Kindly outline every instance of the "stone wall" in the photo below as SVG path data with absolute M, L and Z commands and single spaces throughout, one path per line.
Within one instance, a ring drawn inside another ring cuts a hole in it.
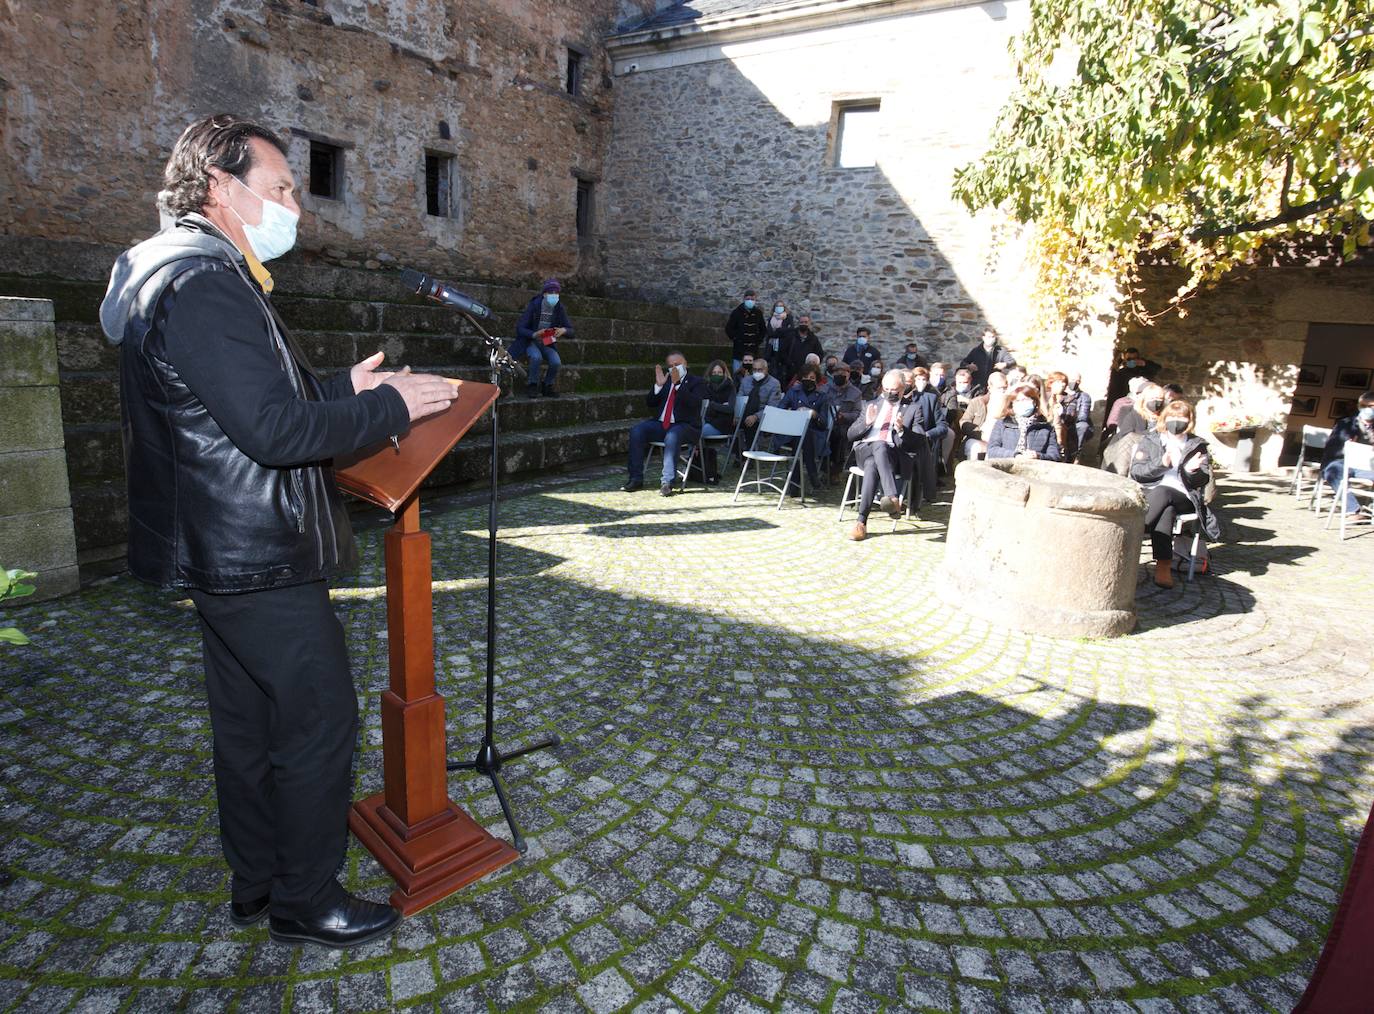
M 999 327 L 1013 348 L 1025 342 L 1030 319 L 1023 235 L 994 213 L 972 216 L 949 196 L 955 168 L 978 156 L 1014 79 L 1006 42 L 1025 24 L 1027 4 L 1014 0 L 1005 4 L 965 5 L 862 20 L 840 26 L 791 32 L 781 20 L 765 38 L 718 44 L 710 37 L 679 40 L 667 48 L 610 46 L 615 68 L 614 126 L 606 170 L 605 239 L 608 284 L 645 297 L 730 309 L 747 285 L 758 288 L 764 301 L 779 293 L 792 307 L 812 311 L 828 349 L 847 342 L 858 324 L 870 324 L 883 354 L 899 354 L 906 337 L 917 337 L 929 357 L 962 358 L 987 322 Z M 880 99 L 880 154 L 875 168 L 835 168 L 836 103 Z
M 1235 272 L 1186 303 L 1186 316 L 1168 312 L 1149 327 L 1134 325 L 1123 328 L 1122 345 L 1137 345 L 1145 356 L 1162 364 L 1162 378 L 1179 382 L 1190 399 L 1230 401 L 1247 410 L 1264 413 L 1278 412 L 1278 433 L 1286 427 L 1286 408 L 1294 390 L 1311 323 L 1374 325 L 1374 259 L 1367 257 L 1340 267 L 1266 267 Z M 1144 305 L 1153 312 L 1162 309 L 1185 277 L 1180 271 L 1151 268 L 1144 273 Z M 1277 468 L 1283 441 L 1272 432 L 1262 433 L 1260 468 Z M 1235 439 L 1224 434 L 1212 440 L 1219 458 L 1226 464 Z
M 50 598 L 77 588 L 77 565 L 58 384 L 57 349 L 52 304 L 45 300 L 0 297 L 0 434 L 0 568 L 19 568 L 37 573 L 35 597 Z
M 599 179 L 610 126 L 610 70 L 601 38 L 617 19 L 654 5 L 624 0 L 498 2 L 494 0 L 387 0 L 270 0 L 154 0 L 148 3 L 43 4 L 21 0 L 0 11 L 0 234 L 128 245 L 156 230 L 161 167 L 181 130 L 197 116 L 226 110 L 254 116 L 290 137 L 290 160 L 306 191 L 311 135 L 344 146 L 344 187 L 341 201 L 305 195 L 298 257 L 322 256 L 346 264 L 403 262 L 471 277 L 529 280 L 552 272 L 595 283 L 600 262 L 593 242 L 579 244 L 575 229 L 576 175 Z M 446 219 L 426 214 L 423 159 L 428 150 L 455 157 L 455 215 Z M 568 47 L 584 53 L 581 96 L 563 91 Z

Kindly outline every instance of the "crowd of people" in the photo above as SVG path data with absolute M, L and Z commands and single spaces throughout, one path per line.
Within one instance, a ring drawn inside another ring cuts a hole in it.
M 657 488 L 664 497 L 673 495 L 684 451 L 701 443 L 703 480 L 712 486 L 721 480 L 720 446 L 728 444 L 736 461 L 754 442 L 765 408 L 809 412 L 807 428 L 801 438 L 768 437 L 766 451 L 799 453 L 805 484 L 814 488 L 836 480 L 851 466 L 862 473 L 851 540 L 866 539 L 869 515 L 875 508 L 899 517 L 911 496 L 931 498 L 950 481 L 958 460 L 1015 458 L 1081 463 L 1097 435 L 1096 455 L 1106 469 L 1135 479 L 1144 488 L 1157 584 L 1170 586 L 1175 522 L 1180 514 L 1193 514 L 1210 540 L 1219 530 L 1208 506 L 1214 487 L 1208 444 L 1195 431 L 1195 409 L 1178 384 L 1160 383 L 1161 365 L 1129 346 L 1121 352 L 1109 377 L 1103 432 L 1096 434 L 1092 418 L 1093 399 L 1075 371 L 1027 371 L 990 327 L 957 363 L 927 360 L 916 340 L 903 340 L 900 353 L 886 360 L 869 326 L 859 325 L 840 351 L 827 352 L 809 313 L 794 314 L 781 297 L 760 305 L 755 291 L 747 290 L 724 325 L 731 358 L 711 361 L 701 376 L 693 375 L 680 351 L 659 364 L 646 403 L 651 415 L 631 428 L 626 492 L 644 488 L 644 463 L 652 445 L 664 446 Z M 555 342 L 572 333 L 572 325 L 559 301 L 559 281 L 550 278 L 520 317 L 515 352 L 528 358 L 529 396 L 551 396 L 559 365 Z M 1333 486 L 1339 485 L 1345 439 L 1369 440 L 1374 424 L 1374 395 L 1362 397 L 1358 414 L 1337 424 L 1322 461 L 1323 478 Z M 790 476 L 790 492 L 802 492 L 802 476 Z

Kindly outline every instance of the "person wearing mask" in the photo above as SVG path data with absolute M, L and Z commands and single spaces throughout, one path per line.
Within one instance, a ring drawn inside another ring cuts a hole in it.
M 560 339 L 571 338 L 574 332 L 565 307 L 561 303 L 561 285 L 557 278 L 548 278 L 543 284 L 540 294 L 529 301 L 516 325 L 516 340 L 509 349 L 512 358 L 528 357 L 527 392 L 528 397 L 556 397 L 554 384 L 562 362 L 556 344 Z
M 918 342 L 913 339 L 906 342 L 903 355 L 896 362 L 895 366 L 909 370 L 918 367 L 929 367 L 929 363 L 919 352 Z
M 1072 401 L 1072 413 L 1075 420 L 1075 429 L 1079 456 L 1093 434 L 1091 415 L 1093 398 L 1081 388 L 1082 379 L 1081 373 L 1076 371 L 1068 375 L 1068 396 Z
M 1166 403 L 1171 403 L 1176 400 L 1186 400 L 1183 388 L 1179 385 L 1175 383 L 1171 383 L 1162 385 Z
M 733 372 L 739 373 L 746 354 L 751 359 L 758 351 L 764 339 L 766 323 L 763 310 L 757 306 L 755 289 L 745 290 L 741 303 L 732 310 L 725 326 L 725 334 L 731 343 Z
M 707 369 L 707 403 L 705 421 L 702 430 L 702 437 L 729 437 L 734 431 L 734 403 L 736 391 L 723 360 L 718 359 L 711 362 Z M 714 443 L 703 444 L 703 465 L 705 482 L 709 485 L 717 485 L 719 481 L 718 455 Z
M 987 454 L 988 459 L 1009 458 L 1039 459 L 1058 462 L 1062 460 L 1062 455 L 1052 427 L 1043 414 L 1040 391 L 1034 383 L 1024 381 L 1011 389 L 1008 406 L 1003 416 L 995 421 L 988 441 Z
M 785 351 L 787 366 L 787 376 L 783 383 L 784 388 L 789 388 L 800 379 L 801 372 L 809 357 L 814 356 L 817 365 L 820 361 L 820 357 L 824 355 L 824 351 L 816 334 L 809 314 L 801 314 L 798 319 L 798 323 Z
M 752 372 L 741 381 L 737 393 L 746 397 L 739 450 L 752 446 L 754 431 L 765 407 L 780 405 L 783 395 L 779 382 L 769 374 L 769 365 L 766 358 L 759 356 L 754 360 Z
M 1077 457 L 1081 446 L 1078 436 L 1078 400 L 1069 390 L 1069 378 L 1064 372 L 1054 371 L 1045 377 L 1047 417 L 1053 427 L 1065 461 L 1073 462 Z
M 930 365 L 930 389 L 935 392 L 940 406 L 945 412 L 946 430 L 940 446 L 936 450 L 940 472 L 945 475 L 952 464 L 952 456 L 961 415 L 968 398 L 961 405 L 955 382 L 951 381 L 948 376 L 949 364 L 944 362 L 936 362 Z
M 881 368 L 881 357 L 879 351 L 872 343 L 870 329 L 865 326 L 861 326 L 856 329 L 855 339 L 845 350 L 842 356 L 843 362 L 852 365 L 856 364 L 867 370 L 871 370 L 876 363 Z M 878 377 L 882 375 L 880 370 Z
M 1132 382 L 1141 381 L 1142 385 L 1134 403 L 1124 408 L 1118 415 L 1115 435 L 1102 451 L 1102 468 L 1117 474 L 1129 474 L 1136 447 L 1143 434 L 1154 430 L 1158 421 L 1158 414 L 1166 405 L 1162 388 L 1158 385 L 1143 381 L 1143 378 L 1133 378 Z
M 705 381 L 688 373 L 685 357 L 675 350 L 666 357 L 666 364 L 655 364 L 655 383 L 646 397 L 646 403 L 653 416 L 631 427 L 629 438 L 628 481 L 621 488 L 625 493 L 643 489 L 643 469 L 650 442 L 663 440 L 664 448 L 660 487 L 660 494 L 665 497 L 671 496 L 677 476 L 679 450 L 685 444 L 695 444 L 700 433 L 701 405 L 707 394 Z
M 900 370 L 887 371 L 881 379 L 882 396 L 866 402 L 862 415 L 849 427 L 848 436 L 854 445 L 856 465 L 863 470 L 859 501 L 858 519 L 848 538 L 854 541 L 863 541 L 867 535 L 867 520 L 881 490 L 880 508 L 896 519 L 902 513 L 901 476 L 911 465 L 902 447 L 902 436 L 915 411 L 914 404 L 901 405 L 904 379 Z
M 770 372 L 780 384 L 788 380 L 788 358 L 792 341 L 796 331 L 797 321 L 781 298 L 775 300 L 772 308 L 772 315 L 766 318 L 762 355 L 768 360 Z
M 1144 358 L 1135 346 L 1124 348 L 1110 375 L 1107 389 L 1106 402 L 1110 405 L 1127 393 L 1129 384 L 1132 379 L 1139 377 L 1148 382 L 1154 380 L 1161 368 L 1159 364 Z
M 863 408 L 863 399 L 859 385 L 851 381 L 851 374 L 847 366 L 838 363 L 831 371 L 831 400 L 836 416 L 831 430 L 830 479 L 837 479 L 847 459 L 850 445 L 848 429 L 858 418 Z
M 1136 377 L 1129 380 L 1127 393 L 1109 404 L 1106 420 L 1100 442 L 1104 446 L 1116 435 L 1121 413 L 1132 405 L 1147 382 L 1143 377 Z
M 808 410 L 811 418 L 806 431 L 802 437 L 802 457 L 808 482 L 814 490 L 819 484 L 817 464 L 825 443 L 828 417 L 831 410 L 829 394 L 819 385 L 819 369 L 814 364 L 803 367 L 798 383 L 787 391 L 780 405 L 783 410 Z M 773 451 L 781 454 L 781 447 L 792 448 L 792 443 L 782 438 L 775 438 Z M 789 482 L 789 489 L 793 488 L 793 484 Z
M 1145 530 L 1149 534 L 1155 566 L 1154 581 L 1159 587 L 1172 588 L 1173 530 L 1178 513 L 1196 513 L 1203 533 L 1209 541 L 1219 538 L 1219 525 L 1204 500 L 1203 492 L 1211 477 L 1210 455 L 1207 442 L 1193 433 L 1194 413 L 1190 403 L 1178 400 L 1164 407 L 1152 428 L 1142 436 L 1135 449 L 1129 469 L 1130 476 L 1145 487 L 1146 499 Z
M 1343 473 L 1345 446 L 1346 441 L 1354 441 L 1365 444 L 1374 444 L 1374 390 L 1365 392 L 1358 398 L 1356 414 L 1341 419 L 1333 426 L 1323 452 L 1321 471 L 1324 479 L 1335 491 L 1339 487 Z M 1358 515 L 1360 505 L 1357 498 L 1348 493 L 1344 507 L 1347 516 Z M 1374 473 L 1361 469 L 1352 469 L 1349 476 L 1360 479 L 1374 479 Z M 1368 523 L 1367 515 L 1361 514 L 1353 519 L 1354 523 Z M 1351 523 L 1352 518 L 1348 517 L 1347 523 Z
M 916 367 L 910 371 L 911 387 L 909 396 L 914 409 L 903 435 L 903 446 L 915 464 L 923 493 L 926 499 L 933 499 L 939 479 L 937 472 L 937 456 L 942 453 L 946 437 L 950 435 L 947 419 L 947 413 L 940 400 L 939 394 L 930 386 L 928 368 Z
M 837 368 L 841 365 L 841 361 L 838 355 L 831 353 L 826 355 L 824 362 L 824 370 L 827 375 L 833 376 Z
M 993 423 L 1005 413 L 1006 405 L 1007 382 L 1003 373 L 995 372 L 988 380 L 988 389 L 981 394 L 971 397 L 960 420 L 959 433 L 959 445 L 966 460 L 974 460 L 987 452 L 987 439 Z M 967 372 L 962 367 L 960 372 Z
M 960 363 L 960 367 L 971 367 L 975 372 L 975 382 L 986 387 L 992 374 L 997 367 L 1010 368 L 1016 365 L 1015 357 L 1000 343 L 996 330 L 987 327 L 983 333 L 979 343 L 973 347 Z

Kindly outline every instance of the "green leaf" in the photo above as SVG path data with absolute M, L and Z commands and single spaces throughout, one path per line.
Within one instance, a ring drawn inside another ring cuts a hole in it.
M 34 593 L 36 587 L 32 584 L 24 583 L 15 583 L 11 587 L 7 597 L 14 598 L 23 597 Z
M 26 645 L 30 643 L 29 639 L 21 632 L 17 628 L 11 627 L 6 628 L 0 628 L 0 643 L 8 643 L 18 645 Z
M 1347 199 L 1355 198 L 1368 191 L 1374 190 L 1374 165 L 1366 167 L 1349 183 L 1345 193 Z

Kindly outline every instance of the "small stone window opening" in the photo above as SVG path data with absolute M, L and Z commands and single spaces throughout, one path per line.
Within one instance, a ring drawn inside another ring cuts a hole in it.
M 583 58 L 581 53 L 572 49 L 567 49 L 567 64 L 565 88 L 568 95 L 577 96 L 581 94 L 581 75 Z
M 576 198 L 576 234 L 579 239 L 587 239 L 591 237 L 592 221 L 593 182 L 579 179 L 577 183 Z
M 425 153 L 425 185 L 427 214 L 431 216 L 444 217 L 453 217 L 453 204 L 452 193 L 454 156 L 441 153 Z
M 324 142 L 312 140 L 310 146 L 309 178 L 308 191 L 312 195 L 328 199 L 340 200 L 343 195 L 343 152 L 341 148 Z
M 879 103 L 848 104 L 840 107 L 838 112 L 835 165 L 840 168 L 862 168 L 875 166 L 878 152 Z

